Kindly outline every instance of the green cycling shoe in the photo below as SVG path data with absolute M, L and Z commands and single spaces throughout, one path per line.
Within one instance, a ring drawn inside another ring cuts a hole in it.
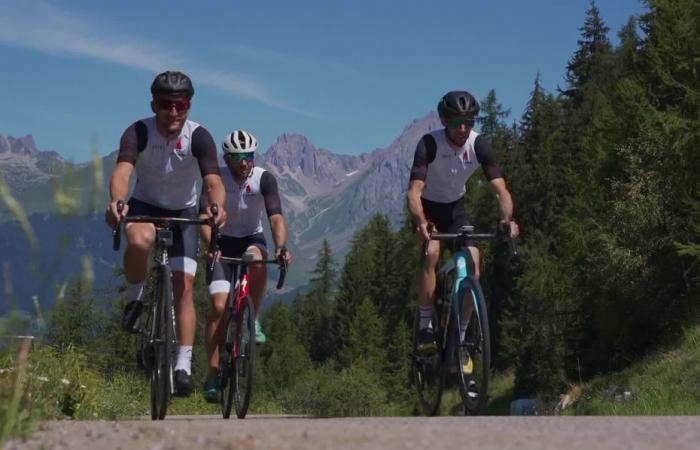
M 209 403 L 218 403 L 220 399 L 221 386 L 220 385 L 220 378 L 217 376 L 208 378 L 205 384 L 203 393 L 205 400 Z

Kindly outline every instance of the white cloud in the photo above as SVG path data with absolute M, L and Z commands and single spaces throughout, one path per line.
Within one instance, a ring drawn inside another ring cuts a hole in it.
M 280 109 L 311 117 L 315 115 L 276 99 L 267 87 L 255 79 L 233 72 L 188 64 L 185 57 L 171 51 L 159 44 L 122 35 L 105 24 L 100 24 L 100 18 L 80 16 L 58 8 L 50 3 L 43 1 L 34 2 L 20 1 L 0 1 L 0 44 L 29 49 L 49 54 L 82 57 L 155 73 L 168 68 L 180 68 L 188 73 L 199 83 L 220 89 L 229 94 L 246 98 Z

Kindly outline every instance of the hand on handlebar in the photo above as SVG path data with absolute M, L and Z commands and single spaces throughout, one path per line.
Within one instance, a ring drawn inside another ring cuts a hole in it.
M 122 200 L 113 200 L 108 206 L 105 212 L 105 219 L 107 224 L 112 228 L 116 228 L 119 222 L 127 215 L 129 208 L 128 204 Z M 121 208 L 119 207 L 121 204 Z
M 224 225 L 227 218 L 227 214 L 224 208 L 215 203 L 213 203 L 208 206 L 207 211 L 207 218 L 213 221 L 216 225 L 220 227 Z
M 287 248 L 283 246 L 276 248 L 275 254 L 275 258 L 286 266 L 287 266 L 291 263 L 293 259 L 293 255 L 291 251 Z
M 424 240 L 426 240 L 426 241 L 430 239 L 430 234 L 433 230 L 434 232 L 434 227 L 432 223 L 428 222 L 424 222 L 426 223 L 422 223 L 417 227 L 417 231 L 420 232 Z
M 519 236 L 520 232 L 519 225 L 515 221 L 512 220 L 508 221 L 501 221 L 500 224 L 504 233 L 511 239 L 515 239 Z

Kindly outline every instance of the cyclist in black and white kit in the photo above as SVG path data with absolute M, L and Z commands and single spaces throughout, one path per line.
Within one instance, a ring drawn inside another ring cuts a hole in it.
M 119 221 L 116 203 L 127 198 L 129 191 L 129 182 L 132 172 L 136 171 L 136 183 L 132 194 L 121 214 L 129 216 L 139 215 L 165 217 L 197 218 L 197 181 L 202 178 L 206 197 L 212 204 L 225 205 L 225 190 L 221 180 L 215 143 L 210 133 L 199 124 L 187 119 L 194 90 L 190 79 L 182 72 L 168 71 L 156 76 L 151 86 L 152 99 L 151 108 L 155 115 L 135 122 L 126 129 L 121 137 L 117 165 L 111 177 L 110 188 L 111 200 L 106 213 L 107 222 L 113 226 Z M 178 345 L 178 355 L 174 375 L 176 394 L 186 396 L 192 392 L 191 357 L 195 334 L 196 321 L 192 290 L 197 266 L 198 248 L 198 227 L 184 225 L 174 228 L 174 240 L 169 260 L 172 269 Z M 128 283 L 127 292 L 128 303 L 125 308 L 122 326 L 129 331 L 135 331 L 144 306 L 142 301 L 149 256 L 155 241 L 155 227 L 149 223 L 129 223 L 126 228 L 127 246 L 124 256 L 124 272 Z M 224 223 L 226 219 L 226 208 L 219 208 L 217 222 Z M 209 209 L 206 217 L 214 217 Z
M 407 194 L 409 210 L 419 230 L 421 245 L 429 236 L 428 224 L 432 223 L 438 232 L 456 232 L 461 226 L 471 224 L 465 205 L 466 181 L 481 167 L 498 198 L 502 222 L 508 224 L 512 239 L 519 234 L 518 225 L 512 220 L 513 204 L 498 161 L 489 141 L 472 129 L 479 110 L 479 103 L 468 91 L 450 91 L 438 103 L 438 112 L 443 128 L 424 135 L 418 142 L 411 171 L 409 189 Z M 439 260 L 441 248 L 439 241 L 430 241 L 422 272 L 419 276 L 420 320 L 416 349 L 423 354 L 437 350 L 431 322 L 436 282 L 435 269 Z M 479 278 L 479 252 L 476 246 L 467 244 L 473 261 L 472 273 Z M 460 328 L 463 336 L 471 311 L 465 311 Z
M 267 214 L 269 220 L 275 247 L 275 257 L 286 256 L 287 262 L 291 262 L 292 254 L 286 247 L 288 236 L 288 228 L 283 214 L 276 180 L 272 173 L 254 165 L 254 156 L 258 146 L 255 136 L 244 130 L 235 130 L 224 139 L 222 146 L 225 165 L 221 167 L 222 178 L 226 191 L 226 208 L 230 215 L 229 221 L 220 230 L 219 248 L 223 257 L 240 257 L 244 253 L 250 254 L 253 259 L 266 259 L 268 251 L 262 224 L 263 211 Z M 224 315 L 230 290 L 231 265 L 217 261 L 209 288 L 212 299 L 212 307 L 206 331 L 206 343 L 209 356 L 209 376 L 205 385 L 204 394 L 206 401 L 218 403 L 220 386 L 218 376 L 219 360 L 218 345 L 223 339 L 225 327 Z M 257 318 L 266 288 L 267 272 L 265 265 L 250 265 L 247 270 L 250 278 L 250 290 L 254 305 L 256 317 L 255 323 L 256 343 L 264 343 L 266 339 Z M 202 232 L 206 240 L 210 239 L 210 228 L 203 225 Z M 207 200 L 203 195 L 199 210 L 208 207 Z

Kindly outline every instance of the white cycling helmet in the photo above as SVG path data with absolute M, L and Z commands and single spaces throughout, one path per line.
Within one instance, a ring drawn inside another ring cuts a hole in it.
M 222 147 L 224 155 L 230 154 L 251 153 L 257 151 L 258 143 L 256 137 L 251 133 L 245 130 L 240 129 L 232 132 L 223 140 Z

